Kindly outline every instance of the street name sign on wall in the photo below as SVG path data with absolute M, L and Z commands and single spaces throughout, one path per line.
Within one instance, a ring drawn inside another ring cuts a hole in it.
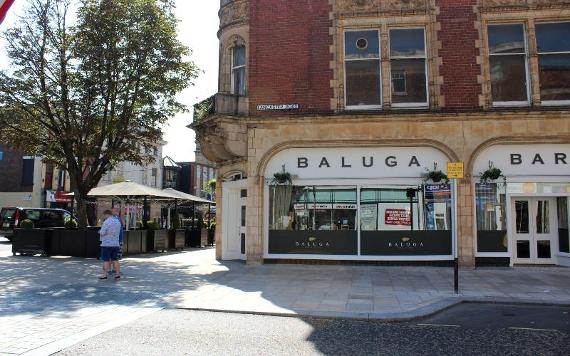
M 453 179 L 464 179 L 464 163 L 462 162 L 451 162 L 447 164 L 447 170 L 448 170 L 447 174 L 448 178 Z
M 257 111 L 280 111 L 293 110 L 297 110 L 301 107 L 300 106 L 299 104 L 260 104 L 262 105 L 257 105 Z

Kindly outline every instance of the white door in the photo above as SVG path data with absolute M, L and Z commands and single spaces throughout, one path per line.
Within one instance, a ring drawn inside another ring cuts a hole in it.
M 242 259 L 244 255 L 245 228 L 245 208 L 247 196 L 244 196 L 244 191 L 238 182 L 223 182 L 223 193 L 222 198 L 223 202 L 222 217 L 222 223 L 223 229 L 222 233 L 223 259 L 228 260 Z
M 556 200 L 552 198 L 536 198 L 518 197 L 512 199 L 512 220 L 513 250 L 514 264 L 556 264 L 555 256 L 557 241 L 557 217 Z

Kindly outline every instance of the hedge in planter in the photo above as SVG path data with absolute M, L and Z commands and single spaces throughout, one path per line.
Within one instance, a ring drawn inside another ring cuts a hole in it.
M 50 249 L 51 247 L 51 231 L 46 229 L 31 229 L 27 228 L 25 229 L 15 229 L 12 241 L 12 251 L 13 255 L 19 254 L 24 255 L 34 255 L 39 254 L 43 256 L 49 256 L 51 253 Z

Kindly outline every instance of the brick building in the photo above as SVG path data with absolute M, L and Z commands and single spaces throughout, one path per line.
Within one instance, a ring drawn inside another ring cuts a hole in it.
M 245 258 L 251 264 L 270 260 L 331 260 L 416 262 L 452 260 L 456 249 L 462 264 L 570 264 L 568 221 L 570 183 L 570 0 L 221 0 L 219 93 L 215 97 L 213 110 L 193 123 L 204 156 L 218 164 L 217 204 L 218 208 L 217 257 L 223 259 Z M 440 180 L 439 173 L 446 173 L 447 162 L 465 162 L 465 178 L 452 185 Z M 456 193 L 457 211 L 451 208 Z
M 41 184 L 42 176 L 40 159 L 12 149 L 5 145 L 0 145 L 0 207 L 12 206 L 31 207 L 40 207 L 42 202 Z

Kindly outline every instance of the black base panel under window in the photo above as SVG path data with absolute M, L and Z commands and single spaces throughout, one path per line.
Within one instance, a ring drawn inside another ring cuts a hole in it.
M 361 260 L 333 260 L 311 259 L 296 259 L 293 258 L 289 259 L 265 259 L 264 264 L 290 264 L 313 265 L 337 265 L 358 266 L 362 265 L 369 266 L 416 266 L 439 267 L 453 267 L 453 261 L 449 260 L 445 261 L 383 261 Z
M 510 265 L 510 258 L 506 257 L 476 257 L 475 259 L 475 263 L 477 267 L 496 267 L 494 266 L 503 267 L 509 267 Z
M 477 230 L 477 248 L 478 252 L 508 252 L 508 247 L 507 230 L 493 231 L 489 231 Z
M 271 254 L 306 254 L 329 255 L 357 255 L 357 231 L 269 231 L 269 237 L 268 252 Z
M 361 254 L 369 256 L 419 256 L 442 255 L 452 255 L 452 231 L 361 231 Z
M 559 229 L 559 251 L 562 252 L 566 253 L 570 253 L 570 238 L 569 229 Z

